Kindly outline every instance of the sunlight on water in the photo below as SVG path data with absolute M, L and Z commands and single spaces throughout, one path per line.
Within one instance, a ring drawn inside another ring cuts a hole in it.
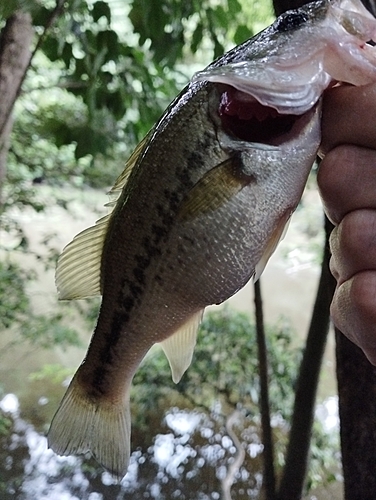
M 4 396 L 2 400 L 0 400 L 0 409 L 5 413 L 10 413 L 14 415 L 18 414 L 19 406 L 19 402 L 17 397 L 13 394 L 6 394 L 8 395 Z
M 167 425 L 177 434 L 193 433 L 194 431 L 199 425 L 202 419 L 202 415 L 195 413 L 184 411 L 175 411 L 167 414 L 165 418 Z
M 339 429 L 338 399 L 338 396 L 333 396 L 326 399 L 322 404 L 318 405 L 315 412 L 316 418 L 320 420 L 324 424 L 324 429 L 328 432 L 334 431 Z
M 171 483 L 172 492 L 178 494 L 183 482 L 189 484 L 188 488 L 195 488 L 202 484 L 207 472 L 203 472 L 204 476 L 199 476 L 204 469 L 211 466 L 214 476 L 221 482 L 228 472 L 228 465 L 236 453 L 232 440 L 214 427 L 213 420 L 203 413 L 180 410 L 172 407 L 165 415 L 164 421 L 167 427 L 167 432 L 155 434 L 153 445 L 148 448 L 147 452 L 137 449 L 132 454 L 128 472 L 120 484 L 108 473 L 93 465 L 87 465 L 87 461 L 79 457 L 59 457 L 47 448 L 47 440 L 45 436 L 37 432 L 33 426 L 21 418 L 18 398 L 13 394 L 8 394 L 0 400 L 0 410 L 6 415 L 12 415 L 13 427 L 10 436 L 10 444 L 2 470 L 8 474 L 11 481 L 7 490 L 8 498 L 27 500 L 45 500 L 49 499 L 68 500 L 101 500 L 105 498 L 121 499 L 136 498 L 136 494 L 143 491 L 147 498 L 165 499 L 164 488 Z M 338 429 L 338 402 L 336 397 L 331 397 L 316 407 L 316 416 L 324 425 L 326 432 L 331 433 Z M 248 491 L 250 498 L 257 498 L 262 482 L 262 475 L 255 470 L 251 473 L 246 467 L 239 470 L 239 479 L 246 484 L 252 481 L 253 485 Z M 247 428 L 248 433 L 247 456 L 254 459 L 262 453 L 263 447 L 253 425 Z M 217 492 L 212 490 L 207 496 L 204 492 L 200 498 L 209 500 L 221 497 Z M 195 436 L 200 436 L 200 444 L 196 445 Z

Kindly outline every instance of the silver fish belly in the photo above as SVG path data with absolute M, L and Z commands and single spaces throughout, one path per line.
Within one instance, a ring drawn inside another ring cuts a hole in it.
M 376 37 L 376 21 L 356 0 L 317 2 L 282 16 L 261 34 L 230 51 L 196 76 L 170 106 L 160 120 L 134 152 L 110 194 L 115 198 L 113 211 L 74 239 L 64 250 L 58 262 L 56 281 L 61 299 L 81 298 L 99 294 L 103 296 L 99 318 L 85 359 L 75 375 L 52 422 L 48 437 L 50 447 L 58 454 L 90 453 L 110 472 L 121 478 L 127 471 L 130 453 L 130 427 L 129 394 L 133 376 L 144 356 L 155 343 L 160 343 L 169 360 L 174 381 L 178 382 L 191 362 L 199 324 L 206 306 L 221 303 L 238 291 L 251 279 L 257 279 L 284 233 L 285 228 L 299 201 L 320 142 L 320 98 L 326 87 L 339 80 L 360 85 L 376 81 L 376 61 L 374 50 L 364 42 Z

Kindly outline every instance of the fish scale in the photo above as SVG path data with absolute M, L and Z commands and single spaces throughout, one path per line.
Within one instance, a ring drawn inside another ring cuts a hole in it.
M 327 86 L 340 82 L 362 85 L 376 81 L 376 58 L 374 49 L 364 42 L 376 39 L 376 21 L 357 0 L 322 0 L 283 15 L 265 31 L 226 54 L 197 74 L 167 109 L 159 121 L 134 152 L 110 193 L 112 213 L 75 237 L 62 252 L 57 265 L 56 282 L 60 298 L 68 300 L 102 294 L 102 302 L 97 323 L 86 357 L 73 378 L 54 418 L 48 436 L 49 446 L 58 454 L 66 455 L 90 452 L 110 472 L 119 477 L 126 473 L 130 455 L 131 418 L 129 397 L 133 375 L 147 352 L 156 343 L 161 345 L 170 363 L 173 380 L 177 383 L 191 363 L 199 325 L 206 305 L 223 303 L 250 280 L 258 278 L 283 235 L 289 220 L 299 201 L 320 144 L 321 97 Z

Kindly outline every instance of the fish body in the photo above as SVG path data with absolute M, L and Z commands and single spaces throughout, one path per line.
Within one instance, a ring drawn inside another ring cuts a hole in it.
M 100 314 L 86 357 L 76 373 L 52 422 L 48 437 L 50 447 L 59 454 L 90 453 L 109 471 L 120 477 L 127 471 L 130 453 L 130 426 L 129 397 L 132 378 L 145 355 L 154 344 L 160 343 L 170 362 L 174 382 L 179 380 L 191 362 L 199 324 L 206 305 L 223 303 L 252 279 L 257 279 L 282 236 L 286 225 L 299 201 L 320 143 L 320 96 L 332 82 L 343 81 L 358 85 L 376 81 L 376 58 L 365 42 L 376 37 L 376 22 L 357 1 L 321 1 L 284 15 L 258 36 L 233 49 L 196 76 L 168 108 L 160 120 L 136 149 L 110 194 L 115 198 L 113 212 L 77 236 L 64 250 L 58 262 L 56 280 L 61 299 L 71 299 L 103 294 Z

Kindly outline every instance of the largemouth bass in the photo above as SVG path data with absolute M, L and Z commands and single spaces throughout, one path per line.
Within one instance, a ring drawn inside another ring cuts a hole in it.
M 79 234 L 64 250 L 57 264 L 56 281 L 61 299 L 75 299 L 103 294 L 98 321 L 86 356 L 76 373 L 53 420 L 48 436 L 49 447 L 62 455 L 90 452 L 110 472 L 120 477 L 126 473 L 129 461 L 131 425 L 129 398 L 132 378 L 144 356 L 155 343 L 160 343 L 169 360 L 174 381 L 178 382 L 191 362 L 199 324 L 206 306 L 221 303 L 237 292 L 251 279 L 257 279 L 282 236 L 286 225 L 299 201 L 320 143 L 320 98 L 326 87 L 340 82 L 361 85 L 376 81 L 376 58 L 374 49 L 365 42 L 376 39 L 376 21 L 357 0 L 315 2 L 295 11 L 287 12 L 257 36 L 236 47 L 195 76 L 168 108 L 159 121 L 137 148 L 110 193 L 114 199 L 112 213 L 98 221 L 96 225 Z

